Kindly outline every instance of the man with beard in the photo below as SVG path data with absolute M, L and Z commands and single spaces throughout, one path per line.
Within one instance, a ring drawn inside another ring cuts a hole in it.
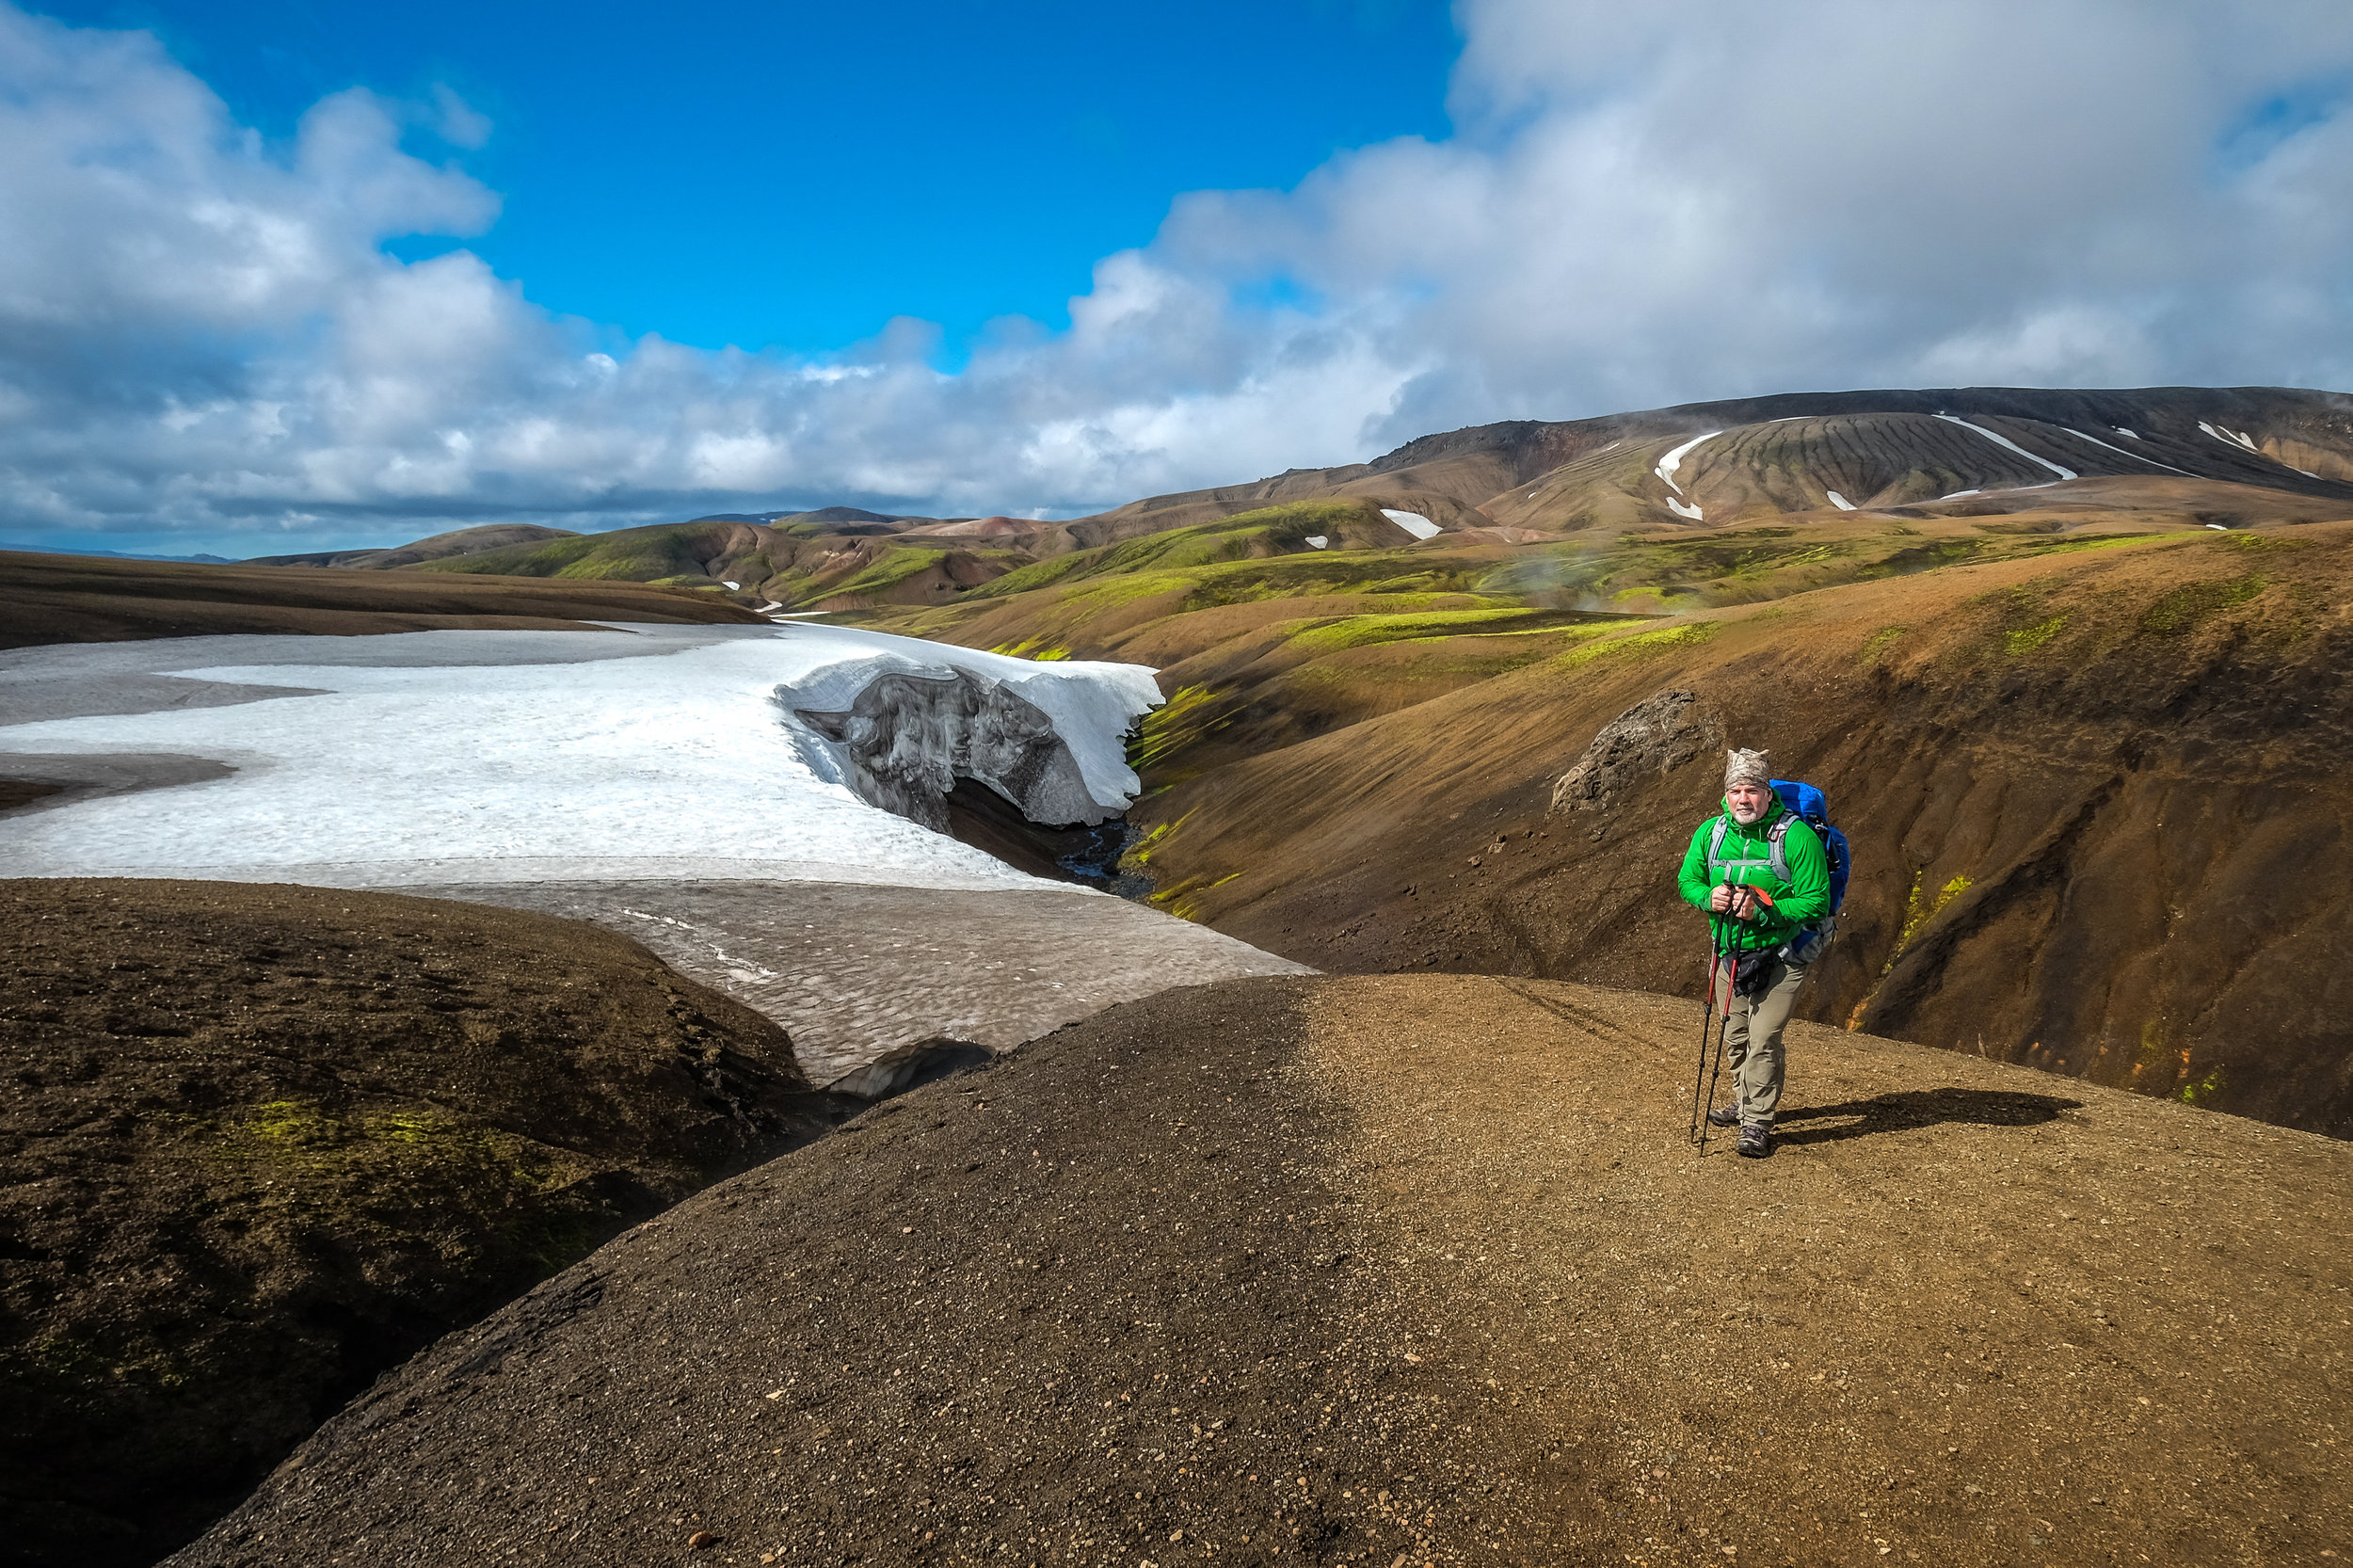
M 1736 1093 L 1733 1103 L 1708 1111 L 1711 1125 L 1739 1128 L 1737 1153 L 1762 1159 L 1771 1151 L 1771 1127 L 1785 1082 L 1784 1028 L 1818 947 L 1821 923 L 1830 913 L 1831 888 L 1828 857 L 1820 836 L 1785 805 L 1771 784 L 1765 751 L 1732 749 L 1728 754 L 1721 812 L 1698 825 L 1683 861 L 1678 883 L 1685 901 L 1709 913 L 1715 949 L 1728 957 L 1733 993 L 1725 1040 Z

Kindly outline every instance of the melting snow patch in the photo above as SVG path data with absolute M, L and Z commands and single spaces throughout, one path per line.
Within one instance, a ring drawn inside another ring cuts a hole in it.
M 2069 427 L 2063 427 L 2070 434 L 2090 443 L 2117 453 L 2137 461 L 2143 462 L 2188 477 L 2196 477 L 2184 471 L 2126 451 L 2085 433 Z
M 1939 497 L 1939 501 L 1947 501 L 1982 493 L 1981 489 L 1970 488 L 1957 491 Z
M 1321 550 L 1327 547 L 1329 540 L 1329 536 L 1305 536 L 1303 541 L 1312 548 Z
M 2227 532 L 2230 531 L 2226 525 L 2215 524 L 2210 523 L 2203 526 L 2211 530 Z
M 1723 432 L 1719 430 L 1697 437 L 1668 452 L 1656 466 L 1655 473 L 1679 494 L 1683 493 L 1680 486 L 1673 477 L 1684 456 L 1699 445 Z M 1696 516 L 1696 512 L 1683 515 Z
M 2054 472 L 2063 481 L 2077 478 L 2076 472 L 2035 455 L 2013 441 L 1989 429 L 1955 416 L 1940 413 L 1934 417 L 1974 431 L 2001 446 Z
M 732 581 L 727 581 L 723 583 L 724 587 L 730 591 L 740 591 L 742 584 Z
M 2125 427 L 2118 426 L 2113 428 L 2120 434 L 2131 439 L 2141 440 L 2135 431 Z
M 2262 455 L 2259 448 L 2246 434 L 2233 432 L 2224 427 L 2218 427 L 2202 421 L 2198 424 L 2201 430 L 2217 440 L 2238 446 L 2251 454 Z
M 1704 520 L 1702 508 L 1696 504 L 1688 504 L 1674 498 L 1669 498 L 1666 503 L 1667 506 L 1677 515 L 1691 520 Z
M 1425 540 L 1434 536 L 1443 530 L 1419 513 L 1382 508 L 1384 516 L 1414 536 L 1417 540 Z
M 1837 508 L 1843 510 L 1855 510 L 1855 506 L 1839 492 L 1833 489 L 1826 491 L 1827 499 Z
M 0 753 L 161 753 L 217 759 L 237 769 L 231 776 L 171 788 L 168 800 L 143 792 L 97 796 L 16 821 L 0 847 L 0 875 L 168 874 L 350 887 L 673 876 L 825 880 L 945 888 L 1054 887 L 856 796 L 845 780 L 844 753 L 778 707 L 780 687 L 806 708 L 847 708 L 867 686 L 891 676 L 944 684 L 968 679 L 1028 705 L 1068 758 L 1056 763 L 1102 809 L 1119 809 L 1139 787 L 1124 758 L 1124 734 L 1160 697 L 1150 671 L 1136 664 L 1039 663 L 845 628 L 632 627 L 617 650 L 614 632 L 434 632 L 363 638 L 283 638 L 275 663 L 201 666 L 228 651 L 249 655 L 253 639 L 180 639 L 150 668 L 206 680 L 310 691 L 234 705 L 52 720 L 0 727 Z M 8 661 L 18 674 L 81 650 L 25 649 Z M 933 737 L 909 729 L 897 742 L 920 748 Z

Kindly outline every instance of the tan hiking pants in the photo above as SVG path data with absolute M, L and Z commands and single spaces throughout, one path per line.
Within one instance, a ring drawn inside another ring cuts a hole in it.
M 1735 994 L 1725 1032 L 1728 1058 L 1733 1074 L 1741 1125 L 1771 1128 L 1785 1080 L 1784 1030 L 1809 967 L 1775 957 L 1769 964 L 1769 987 L 1755 1002 Z

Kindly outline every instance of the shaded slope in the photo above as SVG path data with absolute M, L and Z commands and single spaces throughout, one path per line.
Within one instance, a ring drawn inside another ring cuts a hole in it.
M 758 618 L 737 606 L 633 583 L 542 584 L 530 583 L 422 580 L 408 574 L 148 562 L 0 552 L 0 648 L 231 633 L 359 634 L 453 628 L 582 630 L 584 620 L 613 620 L 665 624 L 742 624 Z
M 192 1536 L 375 1375 L 679 1197 L 825 1128 L 835 1102 L 808 1092 L 783 1032 L 743 1007 L 679 978 L 635 943 L 569 920 L 424 899 L 276 886 L 127 881 L 0 883 L 0 1065 L 10 1084 L 0 1113 L 0 1520 L 11 1562 L 145 1564 Z
M 1690 927 L 1667 881 L 1692 828 L 1716 801 L 1721 743 L 1769 746 L 1778 772 L 1823 785 L 1858 856 L 1840 940 L 1801 1004 L 1805 1016 L 2213 1104 L 2292 1125 L 2353 1136 L 2353 1092 L 2339 1019 L 2353 992 L 2336 955 L 2353 947 L 2353 911 L 2338 894 L 2337 864 L 2353 821 L 2341 759 L 2353 744 L 2353 524 L 2243 534 L 2172 536 L 1862 584 L 1596 633 L 1445 694 L 1283 746 L 1277 717 L 1183 731 L 1182 711 L 1164 720 L 1156 777 L 1180 780 L 1133 811 L 1164 902 L 1258 946 L 1327 970 L 1433 968 L 1590 980 L 1670 990 L 1697 985 Z M 1554 785 L 1620 714 L 1677 689 L 1696 694 L 1693 739 L 1634 768 L 1607 797 L 1554 799 Z
M 1163 995 L 1071 1028 L 980 1075 L 920 1089 L 829 1139 L 694 1199 L 375 1388 L 178 1563 L 642 1563 L 709 1545 L 708 1560 L 1090 1563 L 1721 1561 L 2218 1562 L 2307 1560 L 2348 1528 L 2341 1227 L 2353 1196 L 2353 1152 L 2339 1144 L 1994 1064 L 1799 1025 L 1788 1146 L 1764 1165 L 1684 1144 L 1690 1003 L 1545 984 L 1397 978 L 1238 983 Z

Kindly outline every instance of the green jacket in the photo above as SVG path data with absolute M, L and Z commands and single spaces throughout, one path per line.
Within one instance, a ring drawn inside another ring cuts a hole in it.
M 1695 832 L 1680 867 L 1679 887 L 1684 901 L 1705 911 L 1714 888 L 1726 884 L 1759 887 L 1775 901 L 1753 922 L 1710 915 L 1711 938 L 1738 952 L 1776 948 L 1790 940 L 1801 928 L 1829 913 L 1830 890 L 1828 858 L 1819 836 L 1803 820 L 1793 817 L 1776 794 L 1759 822 L 1745 827 L 1733 819 L 1728 809 L 1703 822 Z M 1782 846 L 1789 878 L 1785 883 L 1774 875 L 1770 864 L 1770 829 L 1784 816 L 1790 817 Z M 1726 824 L 1719 859 L 1711 867 L 1709 854 L 1718 821 Z

